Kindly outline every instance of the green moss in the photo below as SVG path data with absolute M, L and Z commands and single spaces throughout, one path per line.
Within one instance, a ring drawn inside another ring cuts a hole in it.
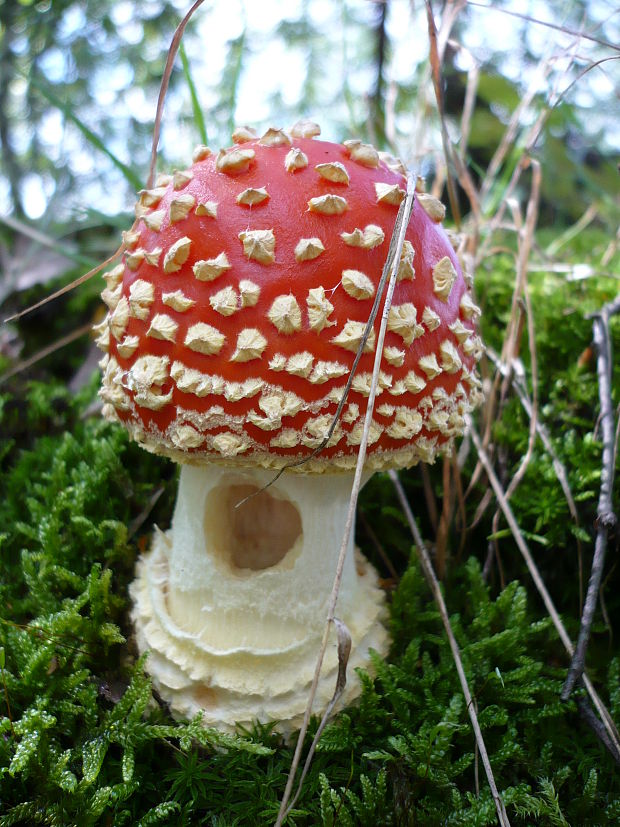
M 87 414 L 95 397 L 97 377 L 75 397 L 52 375 L 48 381 L 14 385 L 0 406 L 5 441 L 0 452 L 0 825 L 270 824 L 275 820 L 293 752 L 268 726 L 229 736 L 202 728 L 199 721 L 175 723 L 155 697 L 132 644 L 127 591 L 137 555 L 148 541 L 154 523 L 168 525 L 176 491 L 174 465 L 138 449 L 121 430 Z M 387 477 L 378 474 L 363 490 L 360 507 L 401 578 L 391 593 L 392 650 L 387 660 L 374 659 L 374 677 L 359 673 L 364 689 L 359 705 L 341 712 L 327 728 L 289 823 L 299 825 L 494 825 L 495 810 L 479 759 L 448 643 L 435 606 L 412 553 L 410 537 Z M 567 661 L 502 521 L 495 531 L 490 507 L 464 536 L 453 527 L 445 594 L 495 776 L 514 825 L 614 825 L 620 817 L 620 782 L 609 757 L 580 718 L 574 699 L 564 705 L 559 699 Z M 598 393 L 593 361 L 580 358 L 591 341 L 591 322 L 585 315 L 608 299 L 611 285 L 604 279 L 575 284 L 548 274 L 532 274 L 531 286 L 536 325 L 540 413 L 566 471 L 580 515 L 579 526 L 573 522 L 549 456 L 537 442 L 524 478 L 511 503 L 552 593 L 574 631 L 579 612 L 578 547 L 587 558 L 598 496 L 600 456 L 597 427 Z M 511 259 L 505 255 L 481 272 L 477 287 L 485 310 L 483 335 L 498 350 L 510 305 L 512 284 Z M 518 467 L 527 447 L 529 422 L 519 403 L 510 397 L 493 427 L 493 444 L 507 481 Z M 620 658 L 600 617 L 589 656 L 589 669 L 616 720 L 620 719 Z M 418 469 L 401 475 L 426 537 L 433 537 Z M 487 584 L 480 573 L 491 536 L 497 540 L 507 584 L 503 589 L 495 572 Z M 616 627 L 620 608 L 617 567 L 611 569 L 605 591 L 607 618 Z M 469 525 L 487 487 L 478 479 L 464 505 Z M 358 540 L 386 578 L 390 576 L 361 525 Z M 430 469 L 431 485 L 441 509 L 442 475 L 440 465 Z M 476 464 L 471 454 L 463 473 L 464 490 Z M 615 349 L 620 348 L 618 320 L 611 325 Z M 526 343 L 521 356 L 530 365 Z

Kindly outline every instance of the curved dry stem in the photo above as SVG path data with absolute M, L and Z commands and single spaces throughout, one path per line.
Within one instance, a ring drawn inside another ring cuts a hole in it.
M 599 388 L 600 416 L 603 446 L 601 481 L 597 511 L 597 525 L 594 555 L 589 583 L 585 601 L 577 643 L 561 696 L 566 701 L 582 674 L 585 667 L 585 660 L 604 567 L 608 535 L 616 526 L 617 518 L 614 512 L 612 502 L 615 459 L 615 422 L 611 391 L 612 365 L 612 349 L 609 331 L 609 319 L 611 315 L 620 312 L 620 295 L 593 317 L 593 338 L 597 353 L 597 369 Z
M 155 172 L 163 109 L 175 58 L 179 48 L 183 34 L 188 23 L 194 13 L 205 0 L 196 0 L 177 27 L 170 45 L 159 93 L 154 126 L 149 173 L 147 181 L 147 188 L 151 188 L 155 179 Z
M 325 628 L 306 709 L 297 742 L 285 790 L 281 802 L 276 827 L 280 827 L 292 807 L 289 803 L 295 777 L 300 760 L 305 736 L 307 731 L 328 641 L 331 624 L 335 622 L 335 612 L 349 539 L 352 531 L 359 492 L 361 488 L 362 478 L 368 440 L 372 419 L 389 313 L 396 281 L 399 262 L 414 201 L 415 185 L 415 176 L 409 173 L 407 183 L 407 194 L 402 211 L 400 224 L 395 225 L 392 235 L 391 248 L 396 237 L 395 253 L 391 268 L 377 341 L 370 392 L 368 399 L 362 439 L 360 444 L 344 534 L 341 546 L 331 594 L 329 600 Z
M 452 629 L 446 605 L 430 557 L 420 533 L 405 492 L 396 472 L 391 469 L 388 474 L 395 488 L 398 499 L 404 512 L 412 534 L 421 566 L 438 608 L 454 660 L 478 748 L 487 777 L 500 825 L 509 827 L 510 823 L 503 801 L 497 787 L 476 712 L 475 704 L 470 691 L 462 662 L 458 645 Z
M 116 251 L 113 255 L 72 282 L 38 302 L 19 312 L 5 319 L 3 323 L 8 323 L 17 320 L 72 290 L 78 286 L 84 283 L 114 261 L 120 255 L 124 252 L 125 248 L 124 242 Z
M 9 370 L 0 376 L 0 386 L 10 378 L 26 370 L 48 356 L 89 333 L 92 329 L 92 325 L 90 322 L 73 331 L 34 354 L 29 358 L 18 363 Z
M 526 564 L 535 586 L 541 597 L 558 635 L 568 655 L 572 657 L 574 653 L 574 646 L 558 613 L 512 511 L 490 461 L 483 446 L 479 435 L 470 416 L 467 416 L 468 430 L 473 440 L 481 462 L 518 548 Z M 611 716 L 586 674 L 582 675 L 583 684 L 601 720 L 610 741 L 613 746 L 613 756 L 620 756 L 620 734 Z

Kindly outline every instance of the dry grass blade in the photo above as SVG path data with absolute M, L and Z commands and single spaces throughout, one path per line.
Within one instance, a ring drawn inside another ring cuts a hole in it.
M 453 155 L 445 121 L 440 53 L 438 43 L 438 37 L 430 0 L 426 0 L 426 4 L 430 51 L 429 57 L 436 100 L 441 126 L 441 133 L 444 154 L 446 161 L 447 188 L 453 219 L 458 230 L 461 222 L 460 210 L 453 177 L 451 173 L 449 161 Z M 459 4 L 452 5 L 453 14 L 458 13 Z
M 29 358 L 18 363 L 0 377 L 0 386 L 10 378 L 26 370 L 48 356 L 80 338 L 90 332 L 93 324 L 89 323 L 73 331 L 39 351 Z
M 346 672 L 352 644 L 350 632 L 342 621 L 334 616 L 333 622 L 337 631 L 338 674 L 334 693 L 324 713 L 307 755 L 299 781 L 297 791 L 289 803 L 285 816 L 293 809 L 301 793 L 304 781 L 309 769 L 318 743 L 328 721 L 336 705 L 346 686 Z
M 163 109 L 175 58 L 179 48 L 183 34 L 188 23 L 194 13 L 205 0 L 196 0 L 177 27 L 170 45 L 158 97 L 154 127 L 149 173 L 147 181 L 147 188 L 151 188 L 155 179 L 155 173 L 160 132 L 163 113 Z
M 611 315 L 620 312 L 620 297 L 606 306 L 593 317 L 593 338 L 597 353 L 597 370 L 599 387 L 600 415 L 603 448 L 600 491 L 597 509 L 597 528 L 594 554 L 590 579 L 583 610 L 578 640 L 561 697 L 567 699 L 584 670 L 586 654 L 604 568 L 608 534 L 616 526 L 617 518 L 614 512 L 612 499 L 615 459 L 615 422 L 611 391 L 612 365 L 612 350 L 609 329 L 609 319 Z
M 139 530 L 147 519 L 163 493 L 165 490 L 164 486 L 159 486 L 153 493 L 148 500 L 144 509 L 133 519 L 128 528 L 128 539 L 131 539 Z
M 351 367 L 348 378 L 329 427 L 324 437 L 308 456 L 288 462 L 280 468 L 271 480 L 248 496 L 240 500 L 235 504 L 235 508 L 239 508 L 249 501 L 265 491 L 280 479 L 287 470 L 302 466 L 310 461 L 320 453 L 328 444 L 337 426 L 346 403 L 361 359 L 374 326 L 388 278 L 397 255 L 400 256 L 400 248 L 397 249 L 397 241 L 404 218 L 406 201 L 403 201 L 399 208 L 388 251 L 371 310 Z
M 385 549 L 373 529 L 370 523 L 361 510 L 357 518 L 367 536 L 383 563 L 394 583 L 399 582 L 399 576 Z
M 568 475 L 564 466 L 553 447 L 546 426 L 538 419 L 536 425 L 536 431 L 545 449 L 551 458 L 555 473 L 562 488 L 572 517 L 577 525 L 579 525 L 579 518 L 577 509 L 568 480 Z M 527 415 L 531 418 L 533 414 L 532 407 L 523 382 L 523 366 L 519 360 L 515 360 L 512 365 L 507 365 L 502 362 L 492 349 L 486 348 L 486 354 L 503 376 L 510 376 L 512 384 Z
M 541 597 L 561 641 L 568 654 L 572 657 L 574 652 L 574 646 L 558 613 L 537 567 L 533 557 L 525 540 L 483 446 L 481 439 L 470 417 L 467 417 L 468 430 L 474 442 L 481 463 L 485 471 L 518 548 L 522 555 L 535 586 Z M 611 716 L 585 673 L 581 679 L 601 719 L 606 732 L 613 749 L 616 760 L 620 757 L 620 735 Z
M 552 257 L 556 255 L 563 246 L 582 233 L 586 228 L 598 215 L 598 208 L 596 204 L 590 204 L 586 210 L 576 223 L 558 236 L 547 246 L 544 252 L 546 256 Z
M 461 123 L 458 155 L 464 164 L 466 160 L 467 148 L 475 105 L 480 73 L 479 65 L 469 55 L 472 60 L 472 65 L 467 74 L 467 78 Z
M 518 245 L 517 282 L 520 286 L 525 304 L 525 314 L 528 332 L 528 339 L 531 367 L 532 397 L 528 444 L 517 470 L 505 492 L 506 500 L 510 499 L 524 477 L 533 454 L 536 439 L 538 418 L 538 379 L 536 345 L 532 306 L 527 283 L 527 273 L 529 257 L 534 237 L 534 233 L 537 221 L 541 179 L 541 170 L 538 162 L 532 162 L 532 189 L 528 204 L 525 224 L 523 223 L 520 210 L 516 203 L 511 204 L 514 222 L 517 230 Z M 493 517 L 492 533 L 497 534 L 499 519 L 499 510 Z M 507 392 L 503 384 L 502 391 Z M 504 377 L 505 383 L 509 377 Z
M 395 471 L 388 471 L 389 475 L 406 518 L 413 536 L 420 563 L 439 610 L 452 653 L 461 686 L 474 732 L 477 745 L 494 801 L 500 826 L 510 825 L 505 806 L 497 788 L 485 744 L 479 724 L 473 699 L 470 691 L 460 655 L 458 644 L 454 636 L 445 602 L 427 550 L 420 533 L 412 511 L 409 505 L 405 492 Z
M 579 514 L 571 490 L 566 469 L 556 453 L 545 425 L 537 418 L 536 423 L 536 432 L 551 459 L 554 471 L 564 494 L 572 518 L 576 526 L 580 525 Z M 525 412 L 531 420 L 533 416 L 533 409 L 525 387 L 523 366 L 520 360 L 514 360 L 511 365 L 507 365 L 502 362 L 492 349 L 486 348 L 486 355 L 493 363 L 498 371 L 504 376 L 508 376 Z M 579 598 L 580 612 L 583 605 L 583 579 L 582 548 L 580 538 L 576 536 L 578 558 L 579 576 Z M 488 557 L 485 566 L 485 580 L 488 575 L 491 561 Z M 487 491 L 485 498 L 491 493 Z
M 19 312 L 5 319 L 3 323 L 8 323 L 17 320 L 72 290 L 88 280 L 110 264 L 120 255 L 124 252 L 125 248 L 124 242 L 113 255 L 72 282 L 38 302 Z
M 415 184 L 415 176 L 409 174 L 407 182 L 407 195 L 393 231 L 390 249 L 395 243 L 395 250 L 377 339 L 370 391 L 368 398 L 362 437 L 359 449 L 345 527 L 329 602 L 324 632 L 306 708 L 276 823 L 276 827 L 280 827 L 290 809 L 289 802 L 297 769 L 300 761 L 305 735 L 307 731 L 324 657 L 328 643 L 330 628 L 335 619 L 335 613 L 349 540 L 353 527 L 358 497 L 361 486 L 369 434 L 372 419 L 389 313 L 396 281 L 399 262 L 414 202 Z
M 518 18 L 534 24 L 553 29 L 560 32 L 597 43 L 602 46 L 609 48 L 615 51 L 620 51 L 620 46 L 609 42 L 586 33 L 575 30 L 519 12 L 500 7 L 494 4 L 485 4 L 471 0 L 466 0 L 467 5 L 500 12 L 504 14 Z
M 85 256 L 75 252 L 69 246 L 42 232 L 29 224 L 10 215 L 0 215 L 0 221 L 20 235 L 31 239 L 37 244 L 55 251 L 70 260 L 87 267 L 94 263 L 92 260 Z

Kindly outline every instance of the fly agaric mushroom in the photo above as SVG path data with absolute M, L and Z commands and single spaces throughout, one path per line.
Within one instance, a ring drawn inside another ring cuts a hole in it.
M 125 262 L 107 273 L 103 298 L 111 311 L 101 327 L 104 415 L 121 422 L 144 448 L 182 463 L 178 496 L 170 532 L 157 532 L 150 551 L 140 559 L 132 591 L 138 648 L 149 651 L 148 666 L 158 690 L 176 714 L 189 715 L 203 709 L 205 723 L 226 727 L 255 719 L 278 720 L 285 729 L 300 722 L 321 639 L 370 389 L 376 335 L 369 336 L 338 425 L 321 453 L 312 454 L 328 432 L 344 390 L 375 297 L 405 183 L 402 164 L 356 139 L 339 144 L 318 141 L 319 126 L 301 121 L 288 132 L 271 128 L 260 138 L 248 127 L 234 131 L 234 146 L 215 155 L 199 146 L 192 167 L 161 178 L 138 198 L 135 227 L 125 235 Z M 481 351 L 470 284 L 440 223 L 445 211 L 438 200 L 419 191 L 406 233 L 389 320 L 366 461 L 367 472 L 433 461 L 464 428 L 464 417 L 480 397 L 475 362 Z M 337 610 L 353 636 L 350 666 L 368 665 L 370 647 L 385 653 L 384 602 L 374 569 L 354 552 L 351 539 Z M 325 708 L 333 690 L 338 663 L 335 647 L 327 655 L 316 707 Z M 303 459 L 268 489 L 257 493 L 282 468 Z M 350 701 L 360 690 L 353 683 L 345 695 Z

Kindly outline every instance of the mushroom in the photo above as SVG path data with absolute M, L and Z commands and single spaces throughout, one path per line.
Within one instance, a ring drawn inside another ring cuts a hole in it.
M 226 728 L 240 722 L 277 720 L 285 731 L 301 721 L 321 639 L 370 389 L 376 335 L 369 336 L 340 419 L 324 450 L 315 452 L 327 434 L 344 391 L 378 285 L 405 185 L 402 164 L 356 139 L 339 144 L 316 140 L 320 128 L 307 120 L 289 130 L 269 129 L 260 139 L 247 126 L 234 132 L 235 145 L 216 154 L 199 146 L 190 168 L 160 178 L 154 187 L 140 193 L 123 263 L 107 273 L 103 298 L 110 311 L 101 328 L 104 415 L 123 424 L 140 446 L 181 463 L 178 497 L 170 531 L 156 531 L 150 551 L 141 557 L 131 589 L 136 637 L 156 686 L 175 714 L 187 716 L 203 709 L 205 723 Z M 368 473 L 433 461 L 463 430 L 465 416 L 481 395 L 474 364 L 481 351 L 470 284 L 440 223 L 445 210 L 434 197 L 419 192 L 406 233 L 388 325 L 365 469 Z M 386 653 L 385 604 L 374 568 L 354 550 L 351 539 L 337 610 L 353 637 L 350 666 L 368 666 L 370 649 Z M 327 655 L 314 711 L 327 707 L 338 666 L 335 645 Z M 360 693 L 358 682 L 349 682 L 345 701 Z M 283 467 L 288 469 L 270 488 L 262 489 Z

